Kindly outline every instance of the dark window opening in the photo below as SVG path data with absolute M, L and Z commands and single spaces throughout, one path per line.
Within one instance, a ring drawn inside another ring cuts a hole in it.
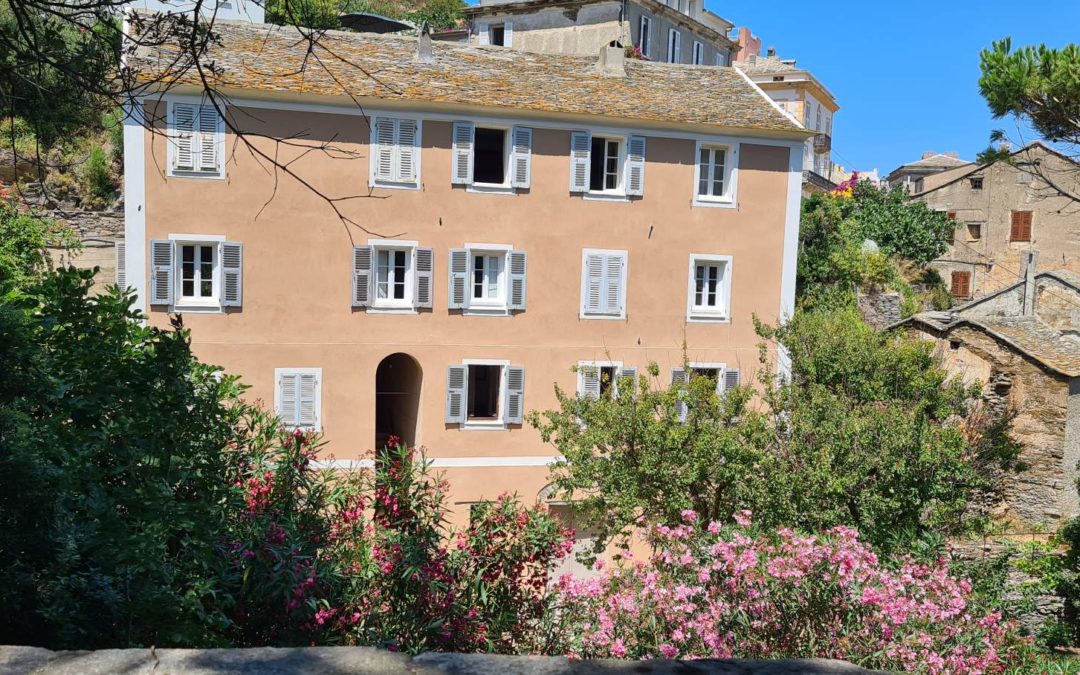
M 699 378 L 704 377 L 712 380 L 714 384 L 719 383 L 720 371 L 718 368 L 710 368 L 696 367 L 692 369 L 692 378 Z
M 503 25 L 497 25 L 490 28 L 489 40 L 491 45 L 500 46 L 505 46 L 505 29 Z
M 505 151 L 506 131 L 499 129 L 476 128 L 474 143 L 474 182 L 500 185 L 506 183 L 505 168 Z
M 497 419 L 498 415 L 501 377 L 501 366 L 471 365 L 468 368 L 468 403 L 467 414 L 469 420 Z
M 954 351 L 959 350 L 961 346 L 961 342 L 956 340 L 952 340 L 949 342 L 950 348 L 950 349 Z
M 967 226 L 968 230 L 968 234 L 969 240 L 975 241 L 981 239 L 981 223 L 968 223 Z
M 983 190 L 983 177 L 974 177 L 970 179 L 970 185 L 971 189 L 976 190 Z
M 595 191 L 614 190 L 618 189 L 619 147 L 619 141 L 599 137 L 593 137 L 592 141 L 590 163 L 590 190 Z
M 603 366 L 599 368 L 599 376 L 600 380 L 599 385 L 600 389 L 599 392 L 601 398 L 612 398 L 614 391 L 614 387 L 616 380 L 616 368 L 613 366 Z

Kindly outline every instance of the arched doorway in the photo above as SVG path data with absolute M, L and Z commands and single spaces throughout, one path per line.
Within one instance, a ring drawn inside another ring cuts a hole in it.
M 415 445 L 422 377 L 422 371 L 417 361 L 412 357 L 403 353 L 395 353 L 386 357 L 379 363 L 376 373 L 376 425 L 375 450 L 383 448 L 391 435 L 399 437 L 402 441 L 410 446 Z

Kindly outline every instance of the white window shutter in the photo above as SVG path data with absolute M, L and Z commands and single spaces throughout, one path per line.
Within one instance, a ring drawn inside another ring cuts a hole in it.
M 352 300 L 352 307 L 370 307 L 373 281 L 372 268 L 373 251 L 371 246 L 354 246 L 353 251 Z
M 533 132 L 531 128 L 523 127 L 513 127 L 512 132 L 511 181 L 512 188 L 529 188 L 531 183 L 531 149 Z
M 723 390 L 726 391 L 738 387 L 740 383 L 740 370 L 736 368 L 727 368 L 724 373 L 723 378 Z
M 196 167 L 195 161 L 196 107 L 190 104 L 172 103 L 171 108 L 172 113 L 173 169 L 180 171 L 193 171 Z
M 604 273 L 606 284 L 605 295 L 602 300 L 605 313 L 618 314 L 622 312 L 623 298 L 623 267 L 624 261 L 622 255 L 606 255 L 604 263 Z
M 637 391 L 637 368 L 623 366 L 618 373 L 618 377 L 621 386 L 617 387 L 617 392 L 622 395 L 624 387 L 627 394 L 631 396 L 635 396 Z
M 394 159 L 395 137 L 395 127 L 394 120 L 387 118 L 377 118 L 375 124 L 372 135 L 372 144 L 375 148 L 374 153 L 375 160 L 374 175 L 377 180 L 391 181 L 395 179 L 395 163 Z
M 401 119 L 396 121 L 398 126 L 397 150 L 398 154 L 398 162 L 396 180 L 403 182 L 414 182 L 417 178 L 417 157 L 419 150 L 418 146 L 419 134 L 416 120 L 410 119 Z
M 584 279 L 582 299 L 582 307 L 583 313 L 600 313 L 603 309 L 604 256 L 600 254 L 588 254 L 585 260 L 583 273 Z
M 519 424 L 523 423 L 524 407 L 524 384 L 525 368 L 521 366 L 507 366 L 504 414 L 504 421 L 508 424 Z
M 150 305 L 169 305 L 173 303 L 174 279 L 174 247 L 172 241 L 164 240 L 156 240 L 151 242 L 151 282 Z
M 508 309 L 513 310 L 524 311 L 526 307 L 526 301 L 527 255 L 525 251 L 513 250 L 508 253 L 509 285 Z
M 299 374 L 295 373 L 281 373 L 278 380 L 277 415 L 286 427 L 294 427 L 298 424 Z
M 222 283 L 222 295 L 221 302 L 222 306 L 229 306 L 238 307 L 242 305 L 243 247 L 241 243 L 235 242 L 222 242 L 220 252 Z
M 467 412 L 466 406 L 467 402 L 467 366 L 461 365 L 449 365 L 447 371 L 447 394 L 445 423 L 465 423 Z
M 434 252 L 432 248 L 417 248 L 415 252 L 415 308 L 431 308 L 433 304 L 433 278 Z
M 598 399 L 600 394 L 600 371 L 598 367 L 594 365 L 579 366 L 578 374 L 579 384 L 579 395 L 583 398 L 587 398 Z
M 504 24 L 504 47 L 512 47 L 513 30 L 512 26 L 512 22 L 506 21 Z
M 628 150 L 626 165 L 626 194 L 631 195 L 642 196 L 643 192 L 645 164 L 645 156 L 646 140 L 644 136 L 633 135 L 629 137 L 627 146 Z
M 487 23 L 483 22 L 479 22 L 477 25 L 478 35 L 478 43 L 481 45 L 490 45 L 489 32 L 489 27 Z
M 454 122 L 452 138 L 452 183 L 467 185 L 473 183 L 473 155 L 475 131 L 472 122 Z
M 671 374 L 672 386 L 678 393 L 680 399 L 676 404 L 676 412 L 680 422 L 685 422 L 688 414 L 688 406 L 686 401 L 681 398 L 686 395 L 686 385 L 689 380 L 688 372 L 683 368 L 673 368 Z
M 203 105 L 199 107 L 198 124 L 198 167 L 200 171 L 210 173 L 217 173 L 219 169 L 219 145 L 218 141 L 219 117 L 216 108 L 212 105 Z
M 587 192 L 589 188 L 591 144 L 591 132 L 585 131 L 576 131 L 571 133 L 570 172 L 570 192 L 578 193 Z
M 126 245 L 124 241 L 115 241 L 115 254 L 116 258 L 115 265 L 115 284 L 121 291 L 127 288 L 126 276 Z
M 469 258 L 467 249 L 450 249 L 450 256 L 448 291 L 448 308 L 453 309 L 461 309 L 465 308 L 468 276 Z
M 313 373 L 301 373 L 297 376 L 299 381 L 299 391 L 297 417 L 297 425 L 303 427 L 319 427 L 318 412 L 318 390 L 319 384 L 317 375 Z

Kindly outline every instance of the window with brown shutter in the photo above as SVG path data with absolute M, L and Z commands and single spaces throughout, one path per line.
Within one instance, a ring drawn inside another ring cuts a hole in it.
M 951 273 L 951 293 L 954 297 L 961 298 L 966 298 L 970 297 L 971 291 L 971 273 L 966 271 L 955 271 Z
M 1010 240 L 1015 241 L 1024 242 L 1031 241 L 1032 227 L 1032 219 L 1033 213 L 1030 211 L 1012 211 L 1011 216 L 1011 227 Z

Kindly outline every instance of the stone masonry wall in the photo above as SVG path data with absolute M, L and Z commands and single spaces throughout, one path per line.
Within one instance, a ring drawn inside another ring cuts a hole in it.
M 54 265 L 61 266 L 72 265 L 81 269 L 90 269 L 96 266 L 99 270 L 95 277 L 94 292 L 100 292 L 105 286 L 116 283 L 116 244 L 124 240 L 124 215 L 121 206 L 120 210 L 106 211 L 89 211 L 56 209 L 40 211 L 41 215 L 65 222 L 77 232 L 83 247 L 81 251 L 71 252 L 53 249 L 49 252 Z
M 857 298 L 859 312 L 866 323 L 876 328 L 883 328 L 901 320 L 901 295 L 896 292 L 864 294 L 860 292 Z

